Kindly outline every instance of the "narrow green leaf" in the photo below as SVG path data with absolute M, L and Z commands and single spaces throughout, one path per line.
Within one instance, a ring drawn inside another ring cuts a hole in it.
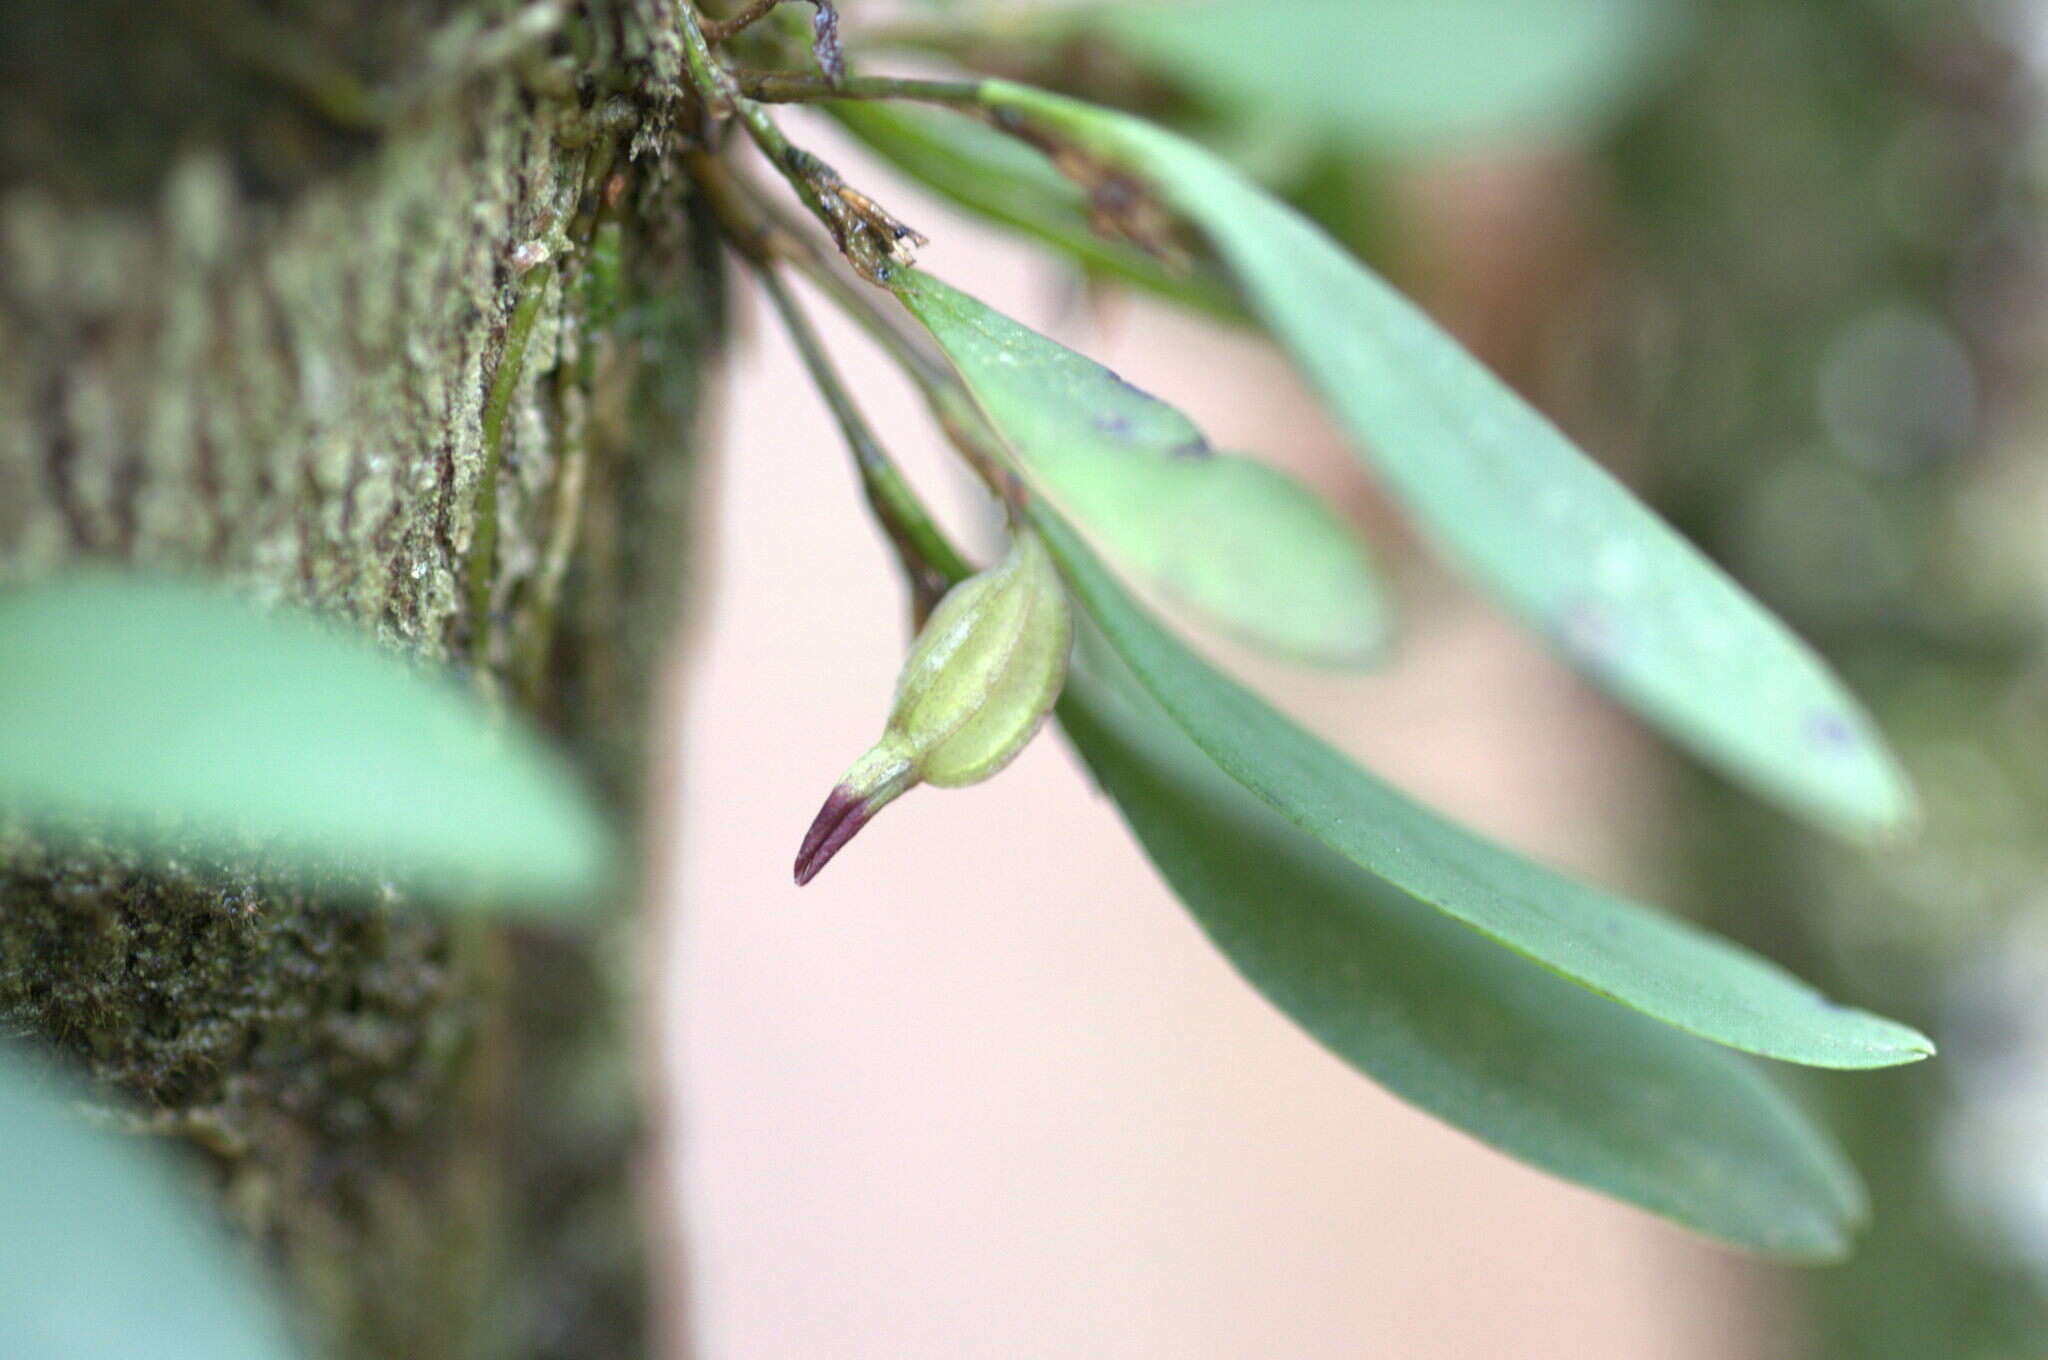
M 1247 301 L 1350 430 L 1357 446 L 1425 532 L 1595 680 L 1702 755 L 1789 807 L 1839 829 L 1864 835 L 1902 830 L 1914 817 L 1911 791 L 1868 718 L 1822 661 L 1786 628 L 1418 310 L 1291 209 L 1266 195 L 1198 146 L 1139 120 L 1004 82 L 987 82 L 983 97 L 993 108 L 1132 174 L 1199 226 L 1239 280 Z
M 1328 665 L 1362 665 L 1377 656 L 1385 641 L 1386 615 L 1373 573 L 1354 537 L 1312 492 L 1268 465 L 1215 451 L 1181 412 L 1136 389 L 1111 372 L 917 270 L 901 270 L 890 282 L 899 297 L 939 343 L 1031 480 L 1069 511 L 1133 571 L 1246 641 L 1297 659 Z
M 961 207 L 1062 251 L 1088 271 L 1152 291 L 1186 306 L 1220 316 L 1242 317 L 1233 292 L 1214 272 L 1178 272 L 1141 250 L 1100 236 L 1089 225 L 1085 193 L 1051 169 L 1044 158 L 1005 135 L 975 121 L 906 106 L 874 102 L 839 102 L 828 107 L 833 116 L 865 145 L 920 182 Z
M 1195 656 L 1133 603 L 1064 521 L 1041 501 L 1031 514 L 1080 603 L 1111 645 L 1165 711 L 1219 767 L 1293 823 L 1388 886 L 1439 910 L 1584 987 L 1704 1038 L 1751 1053 L 1819 1067 L 1870 1068 L 1916 1061 L 1933 1051 L 1930 1042 L 1909 1028 L 1865 1012 L 1838 1006 L 1778 967 L 1710 934 L 1527 861 L 1429 811 L 1363 770 Z
M 83 1093 L 11 1047 L 0 1048 L 0 1152 L 9 1171 L 0 1180 L 0 1355 L 40 1360 L 280 1360 L 300 1353 L 251 1262 L 213 1220 L 217 1212 L 198 1198 L 156 1146 L 89 1127 L 64 1107 Z
M 1144 696 L 1107 684 L 1102 669 L 1078 666 L 1059 711 L 1066 732 L 1161 873 L 1207 934 L 1247 981 L 1336 1055 L 1406 1100 L 1514 1158 L 1733 1243 L 1794 1260 L 1840 1259 L 1865 1209 L 1857 1179 L 1836 1148 L 1751 1063 L 1600 999 L 1499 948 L 1317 844 L 1217 772 Z
M 188 848 L 282 856 L 307 866 L 389 877 L 468 905 L 577 908 L 603 891 L 611 872 L 611 838 L 598 812 L 560 761 L 521 728 L 498 720 L 451 683 L 309 618 L 281 611 L 266 616 L 197 583 L 94 573 L 0 593 L 0 807 L 57 832 L 72 827 L 172 853 Z
M 1678 0 L 1294 0 L 1281 7 L 1264 0 L 1219 0 L 1201 4 L 1113 4 L 1084 6 L 1047 19 L 1111 42 L 1145 67 L 1227 116 L 1265 115 L 1279 108 L 1375 153 L 1407 155 L 1490 139 L 1584 133 L 1597 128 L 1624 107 L 1676 47 L 1688 6 Z

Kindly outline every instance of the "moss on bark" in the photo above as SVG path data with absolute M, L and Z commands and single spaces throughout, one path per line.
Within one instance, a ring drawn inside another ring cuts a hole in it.
M 159 7 L 15 0 L 0 103 L 0 584 L 24 581 L 87 557 L 214 573 L 265 602 L 293 602 L 350 618 L 398 650 L 444 659 L 557 731 L 628 820 L 642 782 L 650 693 L 677 611 L 700 374 L 720 328 L 715 257 L 657 152 L 684 98 L 660 0 L 597 0 L 554 7 L 483 0 L 187 0 Z M 0 1022 L 76 1054 L 143 1130 L 189 1138 L 214 1162 L 231 1213 L 271 1248 L 319 1341 L 333 1353 L 368 1356 L 632 1356 L 645 1347 L 645 1288 L 630 1180 L 640 1124 L 624 1014 L 626 912 L 593 936 L 455 924 L 388 898 L 353 902 L 217 868 L 143 872 L 114 858 L 51 853 L 15 835 L 0 843 Z

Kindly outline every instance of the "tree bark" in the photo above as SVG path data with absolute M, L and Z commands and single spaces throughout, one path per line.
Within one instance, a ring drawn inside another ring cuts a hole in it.
M 663 0 L 266 0 L 189 0 L 149 7 L 104 0 L 8 0 L 0 65 L 0 586 L 94 558 L 219 576 L 261 601 L 304 605 L 353 620 L 393 649 L 450 662 L 486 693 L 550 726 L 630 824 L 645 774 L 650 696 L 678 614 L 699 383 L 721 326 L 714 246 L 659 153 L 689 106 Z M 75 1054 L 140 1128 L 190 1140 L 216 1167 L 224 1206 L 269 1249 L 320 1349 L 360 1357 L 626 1357 L 645 1352 L 648 1294 L 632 1180 L 643 1121 L 627 1014 L 634 922 L 623 906 L 595 933 L 460 924 L 389 897 L 350 903 L 237 872 L 155 870 L 46 848 L 0 835 L 0 1021 Z

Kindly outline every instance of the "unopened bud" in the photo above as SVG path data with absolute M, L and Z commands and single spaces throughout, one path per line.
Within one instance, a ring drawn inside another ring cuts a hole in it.
M 915 641 L 898 681 L 894 706 L 881 740 L 855 763 L 830 794 L 806 835 L 795 863 L 796 882 L 807 883 L 885 805 L 919 783 L 955 788 L 985 780 L 1009 763 L 1037 732 L 1057 699 L 1064 680 L 1072 637 L 1072 619 L 1065 591 L 1043 542 L 1028 529 L 1018 528 L 1005 561 L 955 586 L 939 603 Z

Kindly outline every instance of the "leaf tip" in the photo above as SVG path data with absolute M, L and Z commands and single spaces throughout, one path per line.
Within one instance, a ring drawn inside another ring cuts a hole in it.
M 1859 1222 L 1828 1222 L 1816 1225 L 1811 1236 L 1796 1243 L 1768 1252 L 1786 1264 L 1807 1267 L 1827 1267 L 1841 1265 L 1854 1255 Z
M 1872 721 L 1866 718 L 1850 726 L 1837 718 L 1826 724 L 1817 719 L 1809 723 L 1809 738 L 1825 753 L 1862 751 L 1862 774 L 1854 781 L 1860 795 L 1854 801 L 1853 823 L 1847 829 L 1853 837 L 1873 849 L 1895 848 L 1913 841 L 1925 823 L 1923 806 L 1913 782 Z M 1836 735 L 1840 731 L 1854 732 L 1853 738 L 1842 738 Z
M 1884 1028 L 1883 1041 L 1869 1044 L 1867 1056 L 1853 1065 L 1856 1070 L 1904 1066 L 1919 1063 L 1937 1055 L 1937 1048 L 1933 1041 L 1918 1030 L 1896 1021 L 1879 1018 Z
M 1924 810 L 1914 787 L 1906 775 L 1895 767 L 1891 770 L 1881 813 L 1874 821 L 1871 840 L 1878 848 L 1893 848 L 1907 844 L 1917 838 L 1925 822 Z

